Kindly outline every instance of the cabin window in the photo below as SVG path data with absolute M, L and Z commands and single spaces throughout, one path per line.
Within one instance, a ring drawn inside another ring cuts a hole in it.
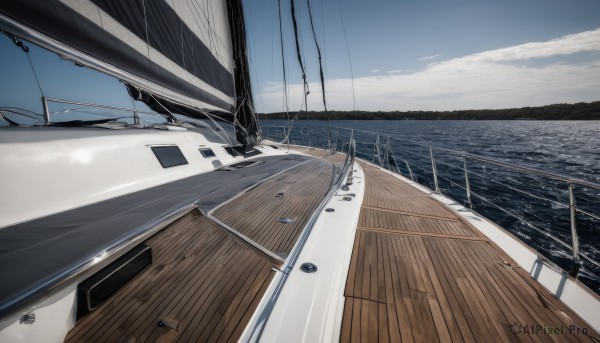
M 155 146 L 151 148 L 157 158 L 161 164 L 163 168 L 168 168 L 180 165 L 188 164 L 188 162 L 182 153 L 178 146 Z
M 213 150 L 209 148 L 200 148 L 199 150 L 203 157 L 208 158 L 216 157 L 216 156 Z

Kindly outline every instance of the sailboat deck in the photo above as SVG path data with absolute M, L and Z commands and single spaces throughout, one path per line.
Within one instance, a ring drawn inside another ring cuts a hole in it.
M 66 342 L 195 342 L 238 341 L 273 278 L 278 263 L 254 245 L 240 239 L 226 229 L 194 210 L 145 242 L 154 251 L 152 264 L 114 294 L 96 310 L 79 320 L 66 338 Z M 280 255 L 289 253 L 312 213 L 319 205 L 329 190 L 336 173 L 335 165 L 320 159 L 306 159 L 290 156 L 301 163 L 257 184 L 212 212 L 213 216 L 250 239 L 255 244 Z M 280 218 L 291 218 L 291 223 L 281 223 Z
M 581 319 L 533 280 L 525 271 L 514 265 L 506 254 L 480 233 L 434 199 L 372 165 L 362 163 L 366 181 L 366 191 L 361 211 L 345 291 L 345 304 L 340 338 L 342 342 L 466 342 L 481 341 L 501 342 L 512 341 L 591 341 L 590 337 L 582 334 L 568 334 L 571 328 L 588 328 L 588 335 L 599 337 Z M 518 327 L 514 327 L 515 335 L 508 329 L 514 324 L 532 327 L 562 328 L 567 334 L 517 333 Z
M 140 342 L 237 341 L 267 288 L 275 273 L 270 262 L 242 244 L 225 231 L 195 211 L 187 215 L 147 242 L 153 251 L 153 263 L 141 274 L 118 291 L 115 295 L 96 310 L 80 320 L 66 338 L 64 342 Z
M 328 192 L 336 175 L 335 168 L 331 163 L 318 159 L 313 159 L 305 163 L 264 182 L 220 207 L 213 214 L 216 218 L 248 237 L 269 251 L 283 255 L 289 254 L 310 217 Z

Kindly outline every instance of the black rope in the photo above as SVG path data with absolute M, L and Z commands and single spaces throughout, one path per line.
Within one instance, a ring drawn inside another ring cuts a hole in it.
M 294 0 L 290 0 L 291 6 L 291 13 L 294 31 L 297 56 L 298 61 L 301 69 L 304 86 L 304 98 L 305 108 L 308 114 L 307 95 L 310 93 L 308 87 L 305 68 L 302 59 L 299 42 L 297 24 L 295 14 Z
M 322 64 L 322 58 L 320 49 L 316 35 L 313 22 L 311 10 L 310 5 L 310 0 L 307 0 L 308 10 L 310 21 L 312 31 L 317 51 L 318 55 L 319 65 L 320 77 L 322 89 L 322 95 L 325 114 L 327 121 L 329 139 L 331 142 L 332 138 L 330 126 L 330 119 L 328 113 L 326 102 L 326 98 L 324 80 L 324 76 Z

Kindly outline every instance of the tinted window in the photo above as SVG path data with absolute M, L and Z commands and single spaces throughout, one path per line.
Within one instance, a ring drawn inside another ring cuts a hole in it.
M 201 148 L 203 149 L 198 149 L 205 158 L 214 157 L 216 156 L 214 152 L 209 148 Z
M 180 150 L 177 146 L 159 146 L 151 148 L 152 150 L 163 167 L 163 168 L 167 168 L 180 165 L 189 164 Z

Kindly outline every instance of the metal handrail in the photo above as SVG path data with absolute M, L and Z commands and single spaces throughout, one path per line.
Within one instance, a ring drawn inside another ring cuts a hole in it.
M 600 190 L 600 184 L 559 174 L 545 171 L 508 162 L 492 158 L 477 155 L 463 151 L 462 151 L 439 147 L 431 147 L 434 149 L 448 152 L 472 159 L 504 167 L 506 168 L 520 171 L 535 175 L 544 176 L 556 180 L 579 185 Z
M 135 124 L 139 123 L 139 113 L 160 116 L 164 117 L 168 117 L 168 116 L 154 112 L 143 111 L 138 109 L 124 108 L 113 106 L 90 103 L 86 103 L 67 100 L 63 99 L 46 97 L 45 95 L 41 97 L 43 109 L 44 121 L 47 124 L 51 123 L 51 115 L 57 113 L 53 112 L 49 112 L 48 106 L 48 102 L 67 104 L 71 105 L 89 107 L 107 109 L 111 110 L 120 111 L 132 112 Z
M 574 191 L 574 185 L 600 190 L 600 184 L 593 182 L 576 178 L 504 161 L 497 159 L 478 155 L 458 150 L 429 145 L 410 139 L 388 136 L 387 144 L 380 144 L 380 137 L 381 133 L 367 130 L 349 128 L 345 127 L 331 127 L 338 131 L 341 129 L 350 131 L 351 140 L 355 145 L 354 134 L 355 131 L 375 135 L 374 154 L 374 162 L 378 162 L 383 168 L 388 155 L 389 150 L 393 150 L 388 142 L 390 138 L 398 140 L 411 142 L 411 144 L 425 148 L 428 148 L 432 167 L 431 171 L 435 188 L 434 193 L 441 193 L 439 185 L 436 161 L 434 154 L 434 150 L 447 153 L 458 156 L 462 161 L 465 180 L 465 187 L 460 186 L 466 191 L 467 200 L 464 206 L 472 210 L 473 205 L 471 198 L 472 193 L 470 184 L 467 160 L 475 160 L 512 170 L 518 171 L 530 175 L 534 175 L 541 176 L 566 183 L 569 197 L 570 227 L 571 228 L 573 269 L 568 273 L 577 278 L 581 265 L 581 259 L 579 249 L 579 238 L 577 232 L 577 224 L 576 216 L 578 212 L 586 214 L 588 213 L 577 208 L 576 203 L 576 197 Z M 411 179 L 415 180 L 408 161 L 404 160 L 410 175 Z M 384 150 L 384 162 L 381 159 L 382 150 Z M 353 152 L 355 155 L 356 149 L 354 144 Z M 310 137 L 310 128 L 307 133 Z M 592 215 L 590 216 L 597 219 L 598 217 Z M 391 169 L 387 160 L 389 170 Z
M 440 147 L 427 145 L 417 141 L 405 138 L 390 136 L 390 138 L 398 140 L 408 141 L 416 145 L 426 148 L 431 148 L 435 150 L 439 150 L 449 152 L 462 157 L 462 156 L 496 165 L 537 175 L 543 176 L 557 180 L 580 185 L 600 190 L 600 184 L 555 173 L 549 172 L 504 161 L 488 157 L 481 156 L 463 151 Z M 343 127 L 331 127 L 335 128 L 363 132 L 375 135 L 382 135 L 380 133 L 373 131 Z

